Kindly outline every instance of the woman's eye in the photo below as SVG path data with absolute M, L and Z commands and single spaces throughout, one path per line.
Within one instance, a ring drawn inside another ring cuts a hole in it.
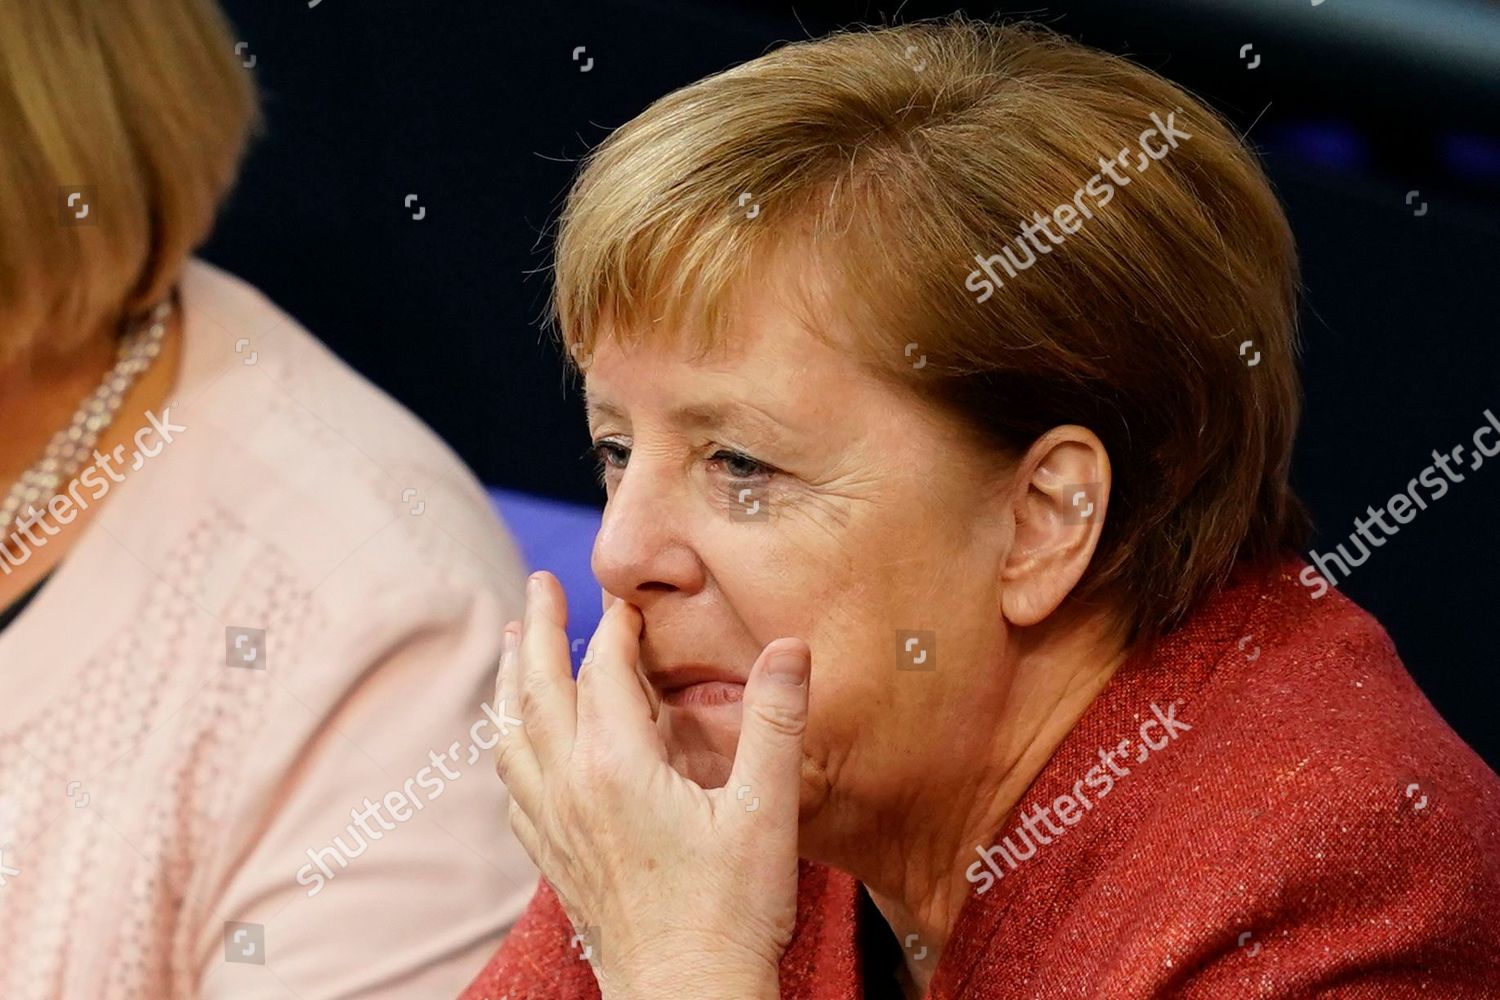
M 603 486 L 610 467 L 623 469 L 628 463 L 629 450 L 623 446 L 609 441 L 598 441 L 591 446 L 584 452 L 584 457 L 594 461 L 596 478 Z
M 720 450 L 711 457 L 711 461 L 718 461 L 731 477 L 738 480 L 747 480 L 763 478 L 772 472 L 770 467 L 743 454 L 732 450 Z
M 720 465 L 729 477 L 737 481 L 758 481 L 766 479 L 775 472 L 773 468 L 742 453 L 728 449 L 721 449 L 713 454 L 709 460 Z M 595 475 L 601 486 L 605 484 L 610 469 L 622 470 L 628 466 L 630 449 L 616 442 L 601 440 L 587 448 L 582 457 L 591 461 L 595 467 Z

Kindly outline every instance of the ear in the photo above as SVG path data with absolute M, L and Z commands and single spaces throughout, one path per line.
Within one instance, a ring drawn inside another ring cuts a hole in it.
M 1077 425 L 1064 425 L 1049 430 L 1034 442 L 1016 467 L 1014 502 L 1015 533 L 1003 567 L 1002 609 L 1006 619 L 1017 627 L 1036 624 L 1055 611 L 1083 576 L 1093 556 L 1102 531 L 1111 483 L 1110 461 L 1101 441 L 1092 431 Z

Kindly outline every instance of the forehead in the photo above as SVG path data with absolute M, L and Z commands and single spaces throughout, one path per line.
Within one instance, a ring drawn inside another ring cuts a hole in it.
M 852 351 L 828 343 L 805 328 L 793 313 L 779 305 L 772 296 L 746 296 L 738 307 L 721 342 L 705 352 L 690 336 L 654 336 L 647 334 L 622 339 L 603 333 L 586 373 L 584 396 L 589 419 L 647 416 L 684 426 L 710 427 L 738 421 L 756 422 L 774 413 L 776 422 L 816 428 L 819 421 L 829 419 L 843 398 L 866 382 L 873 386 L 875 381 L 861 369 Z

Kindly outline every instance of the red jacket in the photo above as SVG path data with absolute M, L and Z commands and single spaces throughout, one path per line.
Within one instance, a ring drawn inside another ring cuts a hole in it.
M 1410 679 L 1381 625 L 1334 589 L 1316 599 L 1297 576 L 1307 564 L 1293 556 L 1277 565 L 1245 566 L 1175 632 L 1127 660 L 1055 753 L 1001 832 L 1010 839 L 984 863 L 977 845 L 969 878 L 975 884 L 930 983 L 931 1000 L 1035 998 L 1451 998 L 1500 997 L 1500 779 L 1447 726 Z M 854 1000 L 867 995 L 855 936 L 873 911 L 860 903 L 858 883 L 840 871 L 802 863 L 797 928 L 780 968 L 783 998 Z M 529 909 L 462 1000 L 559 1000 L 600 995 L 552 889 L 542 882 Z

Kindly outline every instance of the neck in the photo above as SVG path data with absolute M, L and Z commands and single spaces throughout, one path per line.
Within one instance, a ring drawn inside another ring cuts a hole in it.
M 96 389 L 115 361 L 118 341 L 113 335 L 101 335 L 67 357 L 47 364 L 23 362 L 0 369 L 0 446 L 0 496 L 40 458 L 54 434 L 68 425 L 80 403 Z M 7 606 L 50 572 L 58 564 L 109 497 L 94 487 L 76 489 L 77 483 L 64 484 L 58 492 L 89 499 L 86 505 L 74 505 L 59 518 L 44 509 L 38 519 L 0 528 L 0 544 L 7 546 L 0 554 L 0 609 Z M 93 450 L 106 456 L 132 451 L 137 433 L 149 423 L 148 411 L 161 416 L 176 383 L 181 353 L 181 317 L 175 309 L 169 318 L 158 356 L 127 390 L 112 423 L 101 432 Z M 110 473 L 111 483 L 123 481 L 123 473 Z
M 0 437 L 0 481 L 7 487 L 35 462 L 54 433 L 68 423 L 80 402 L 97 387 L 114 362 L 117 341 L 113 335 L 102 332 L 66 357 L 43 360 L 25 357 L 0 369 L 0 425 L 7 429 Z
M 990 737 L 987 758 L 955 761 L 930 771 L 921 792 L 865 828 L 882 831 L 880 837 L 858 837 L 862 855 L 829 861 L 859 879 L 902 945 L 909 996 L 923 995 L 962 910 L 976 888 L 966 874 L 978 856 L 975 848 L 990 846 L 997 831 L 1008 828 L 1017 805 L 1064 739 L 1129 654 L 1129 649 L 1110 635 L 1106 621 L 1088 621 L 1054 627 L 1050 636 L 1019 636 L 1010 675 L 1012 680 L 996 716 L 986 716 Z

